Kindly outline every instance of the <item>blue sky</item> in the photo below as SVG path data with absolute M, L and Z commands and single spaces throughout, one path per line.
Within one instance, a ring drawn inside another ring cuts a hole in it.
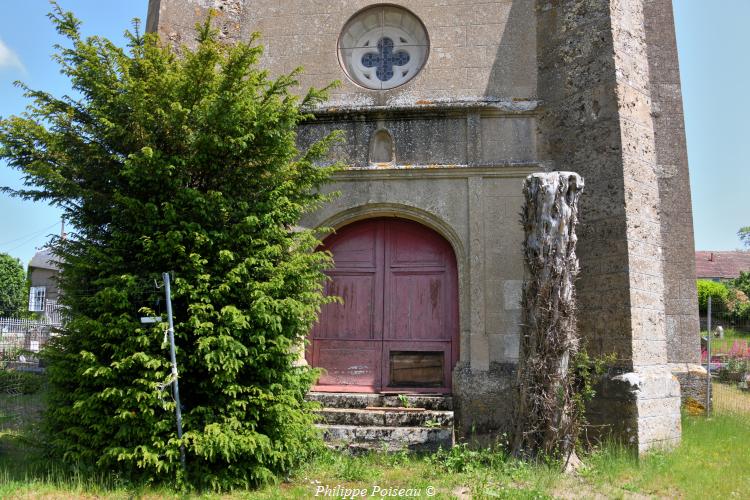
M 747 201 L 750 196 L 750 164 L 745 146 L 750 140 L 750 101 L 747 90 L 750 73 L 747 51 L 750 46 L 750 0 L 674 0 L 689 155 L 696 249 L 729 250 L 741 247 L 736 234 L 738 228 L 750 224 L 750 211 Z M 28 0 L 21 2 L 3 2 L 3 22 L 0 26 L 0 117 L 22 112 L 25 104 L 20 92 L 11 82 L 21 79 L 30 86 L 60 95 L 68 91 L 67 83 L 51 60 L 52 44 L 60 42 L 46 17 L 50 5 L 44 0 Z M 7 252 L 27 263 L 37 248 L 43 245 L 50 235 L 60 231 L 59 211 L 43 204 L 27 202 L 0 195 L 0 252 Z M 147 0 L 60 0 L 62 6 L 73 11 L 83 22 L 83 33 L 102 35 L 120 44 L 132 18 L 146 16 Z M 19 174 L 0 163 L 0 186 L 20 186 Z

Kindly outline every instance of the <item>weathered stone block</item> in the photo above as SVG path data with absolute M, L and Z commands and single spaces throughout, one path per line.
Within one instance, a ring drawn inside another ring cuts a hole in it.
M 461 364 L 454 372 L 453 376 L 454 388 L 454 408 L 457 427 L 457 437 L 465 440 L 496 441 L 503 432 L 510 432 L 513 413 L 517 395 L 514 390 L 517 376 L 515 363 L 493 363 L 487 372 L 479 372 Z
M 617 353 L 619 368 L 638 375 L 634 390 L 630 377 L 605 383 L 590 411 L 597 421 L 640 450 L 677 442 L 679 415 L 673 410 L 680 388 L 666 374 L 673 368 L 687 393 L 699 395 L 700 377 L 678 367 L 699 361 L 690 192 L 671 0 L 395 0 L 423 20 L 431 41 L 431 54 L 423 70 L 406 84 L 386 91 L 367 90 L 349 81 L 338 62 L 337 40 L 342 27 L 354 13 L 375 3 L 369 0 L 257 0 L 150 0 L 148 27 L 174 43 L 193 43 L 192 28 L 212 7 L 220 9 L 216 21 L 225 42 L 246 39 L 260 29 L 267 49 L 260 62 L 274 76 L 304 65 L 299 91 L 341 80 L 315 118 L 299 126 L 298 142 L 303 148 L 334 130 L 342 130 L 345 142 L 335 145 L 329 157 L 351 167 L 337 174 L 325 191 L 339 191 L 342 195 L 302 221 L 303 227 L 339 227 L 366 217 L 405 217 L 431 227 L 451 242 L 458 268 L 459 365 L 454 373 L 454 393 L 461 403 L 458 418 L 464 436 L 473 428 L 484 435 L 508 429 L 513 407 L 513 371 L 518 354 L 518 295 L 523 277 L 521 246 L 523 234 L 519 225 L 521 179 L 535 170 L 574 170 L 587 179 L 581 203 L 578 252 L 581 270 L 578 291 L 579 328 L 591 354 Z M 370 143 L 380 128 L 392 134 L 395 160 L 386 166 L 372 163 Z
M 481 372 L 489 370 L 490 358 L 489 337 L 483 333 L 478 334 L 472 334 L 470 342 L 471 344 L 471 359 L 470 359 L 472 370 Z
M 504 309 L 508 311 L 513 311 L 521 309 L 522 281 L 520 280 L 504 280 L 503 287 Z

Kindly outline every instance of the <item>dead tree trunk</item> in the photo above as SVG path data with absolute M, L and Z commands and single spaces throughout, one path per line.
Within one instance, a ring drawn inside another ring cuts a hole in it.
M 518 456 L 543 456 L 568 458 L 573 451 L 578 431 L 575 403 L 573 399 L 574 381 L 570 375 L 569 364 L 578 351 L 579 339 L 577 332 L 574 282 L 579 270 L 575 249 L 578 201 L 585 182 L 580 176 L 571 172 L 535 173 L 527 177 L 524 184 L 525 205 L 522 214 L 522 221 L 525 231 L 524 252 L 526 271 L 522 300 L 522 318 L 519 369 L 519 394 L 512 451 Z

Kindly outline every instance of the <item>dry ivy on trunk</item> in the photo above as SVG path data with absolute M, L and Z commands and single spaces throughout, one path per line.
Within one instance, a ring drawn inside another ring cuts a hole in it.
M 522 298 L 522 318 L 519 369 L 519 394 L 513 445 L 513 453 L 520 456 L 554 458 L 568 458 L 573 451 L 580 424 L 580 411 L 575 399 L 576 382 L 571 373 L 579 347 L 576 320 L 575 280 L 579 270 L 576 254 L 576 229 L 579 197 L 584 185 L 583 179 L 570 171 L 533 174 L 526 178 L 523 189 L 525 203 L 522 214 L 522 223 L 525 231 L 524 254 L 526 273 Z

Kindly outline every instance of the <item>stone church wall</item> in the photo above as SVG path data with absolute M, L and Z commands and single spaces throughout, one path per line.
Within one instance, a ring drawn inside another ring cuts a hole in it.
M 522 229 L 517 222 L 522 202 L 522 179 L 541 168 L 536 157 L 536 62 L 533 1 L 478 2 L 470 8 L 458 0 L 435 2 L 420 0 L 391 2 L 408 8 L 424 22 L 430 38 L 430 56 L 424 68 L 410 83 L 389 91 L 368 91 L 352 83 L 341 71 L 336 50 L 337 37 L 349 18 L 372 1 L 254 1 L 164 0 L 151 2 L 151 27 L 174 43 L 191 43 L 191 27 L 205 16 L 209 7 L 220 9 L 216 21 L 227 41 L 248 38 L 258 30 L 267 49 L 260 63 L 274 76 L 304 65 L 299 89 L 325 86 L 336 79 L 341 82 L 313 121 L 300 126 L 299 139 L 302 147 L 334 130 L 343 130 L 345 141 L 334 147 L 331 160 L 342 160 L 354 169 L 339 173 L 329 189 L 341 192 L 338 198 L 302 222 L 307 226 L 339 227 L 365 217 L 389 215 L 414 219 L 438 231 L 452 243 L 459 263 L 460 356 L 453 383 L 459 431 L 483 434 L 507 430 L 512 413 L 512 390 L 517 359 L 520 286 L 523 278 Z M 390 164 L 373 166 L 370 155 L 372 138 L 377 130 L 387 130 L 394 141 L 394 158 Z
M 700 365 L 700 347 L 696 289 L 691 195 L 688 171 L 688 162 L 679 68 L 673 15 L 670 0 L 645 0 L 644 5 L 645 30 L 651 85 L 657 174 L 659 186 L 664 277 L 667 354 L 673 371 L 680 381 L 683 399 L 690 397 L 698 401 L 705 401 L 705 370 Z
M 533 0 L 504 0 L 467 2 L 463 0 L 398 0 L 384 3 L 402 6 L 410 10 L 424 22 L 430 37 L 430 57 L 424 70 L 408 85 L 387 91 L 367 91 L 348 80 L 341 70 L 336 49 L 337 40 L 342 28 L 350 17 L 363 8 L 380 2 L 364 0 L 151 0 L 151 28 L 172 41 L 193 44 L 193 25 L 204 18 L 209 8 L 218 9 L 217 23 L 228 40 L 247 39 L 256 31 L 262 33 L 261 41 L 267 48 L 261 63 L 277 76 L 302 65 L 306 69 L 300 80 L 300 88 L 322 87 L 339 80 L 342 85 L 331 93 L 331 105 L 344 107 L 428 103 L 434 101 L 482 100 L 486 97 L 507 99 L 532 98 L 536 93 L 536 73 L 535 28 Z
M 671 283 L 674 270 L 663 258 L 663 245 L 673 246 L 675 233 L 663 229 L 673 223 L 671 213 L 663 211 L 662 197 L 669 182 L 657 174 L 659 153 L 664 160 L 668 151 L 658 140 L 655 97 L 660 98 L 649 71 L 658 58 L 676 65 L 676 56 L 662 53 L 647 41 L 654 31 L 645 24 L 649 16 L 671 12 L 670 3 L 650 4 L 641 1 L 607 0 L 552 1 L 538 0 L 538 32 L 540 97 L 547 104 L 539 119 L 544 135 L 543 155 L 561 169 L 577 171 L 586 178 L 586 191 L 581 200 L 579 307 L 581 331 L 594 353 L 616 352 L 621 373 L 604 383 L 590 413 L 593 422 L 615 424 L 615 431 L 643 450 L 656 446 L 668 446 L 680 441 L 680 386 L 671 371 L 670 357 L 680 356 L 667 342 L 665 283 Z M 687 183 L 687 164 L 674 171 L 681 184 Z M 679 341 L 688 344 L 696 331 L 684 330 Z M 689 222 L 685 231 L 693 231 Z
M 481 436 L 508 430 L 512 416 L 516 365 L 518 357 L 520 309 L 520 291 L 523 278 L 522 244 L 523 232 L 518 220 L 523 201 L 521 189 L 524 176 L 539 169 L 537 163 L 495 159 L 493 165 L 414 165 L 389 168 L 359 168 L 338 173 L 329 189 L 341 193 L 336 199 L 304 220 L 306 227 L 340 227 L 360 219 L 381 216 L 394 216 L 415 220 L 436 230 L 452 244 L 458 262 L 460 335 L 459 362 L 453 374 L 453 396 L 456 403 L 459 434 L 466 436 L 472 432 Z M 467 119 L 448 118 L 429 121 L 430 129 L 465 128 Z M 346 128 L 346 123 L 331 122 L 325 125 L 317 123 L 314 131 L 303 131 L 301 135 L 311 139 L 331 129 Z M 445 140 L 450 145 L 443 159 L 439 155 L 443 148 L 436 148 L 431 158 L 439 161 L 471 148 Z M 337 153 L 357 158 L 359 148 L 355 139 Z M 364 128 L 366 139 L 375 126 L 358 124 L 354 128 Z M 400 131 L 399 123 L 384 122 L 391 130 Z M 480 150 L 476 157 L 491 156 L 496 149 L 482 154 Z M 396 145 L 403 138 L 395 132 Z M 421 130 L 423 138 L 429 136 L 426 130 Z M 451 133 L 443 137 L 453 137 L 458 134 Z M 475 141 L 482 134 L 473 134 Z
M 430 54 L 422 71 L 410 82 L 389 90 L 367 90 L 350 81 L 338 62 L 337 39 L 345 23 L 361 9 L 379 2 L 360 0 L 150 0 L 148 28 L 174 43 L 193 43 L 193 27 L 211 8 L 218 9 L 216 23 L 226 41 L 245 40 L 258 30 L 267 49 L 260 62 L 273 76 L 304 66 L 300 89 L 341 81 L 328 102 L 316 110 L 316 119 L 300 126 L 299 139 L 302 146 L 336 129 L 344 130 L 345 142 L 333 148 L 332 157 L 352 167 L 337 174 L 330 188 L 342 195 L 302 222 L 307 226 L 337 227 L 371 216 L 397 216 L 416 220 L 438 231 L 452 244 L 459 264 L 460 359 L 452 378 L 461 434 L 492 437 L 510 429 L 518 348 L 519 297 L 522 280 L 521 180 L 538 170 L 573 170 L 584 176 L 587 186 L 581 199 L 579 307 L 579 327 L 592 353 L 617 353 L 618 364 L 591 407 L 591 421 L 606 424 L 640 450 L 677 443 L 680 437 L 680 387 L 672 372 L 693 374 L 698 352 L 689 184 L 670 0 L 395 0 L 388 3 L 405 7 L 421 19 L 429 35 Z M 378 146 L 378 133 L 389 139 Z

